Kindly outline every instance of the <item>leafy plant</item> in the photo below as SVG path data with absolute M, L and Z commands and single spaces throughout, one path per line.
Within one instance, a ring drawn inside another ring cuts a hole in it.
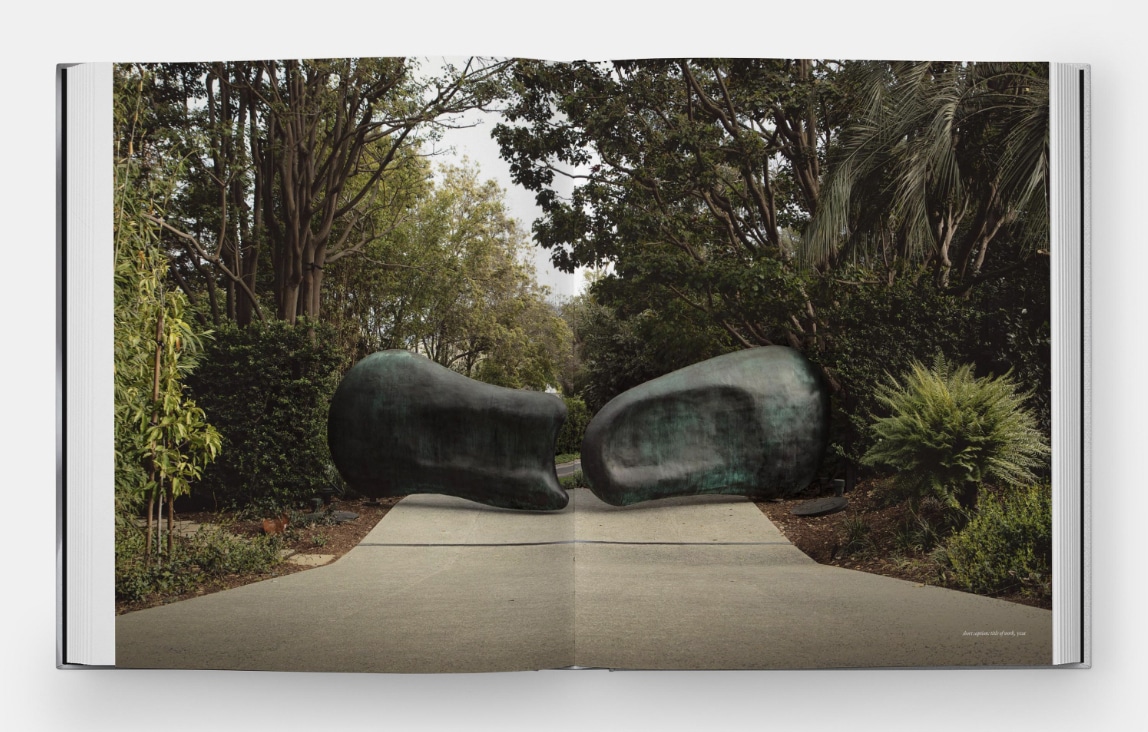
M 877 399 L 891 411 L 889 416 L 877 419 L 871 427 L 876 441 L 864 456 L 865 464 L 887 466 L 896 470 L 895 485 L 908 493 L 914 503 L 930 495 L 951 507 L 969 510 L 976 505 L 980 483 L 988 481 L 1009 485 L 1036 480 L 1032 469 L 1042 466 L 1049 452 L 1045 436 L 1037 429 L 1035 416 L 1024 407 L 1024 398 L 1008 376 L 975 379 L 971 364 L 954 369 L 938 356 L 931 371 L 915 361 L 900 381 L 890 376 L 889 383 L 879 389 Z
M 166 499 L 170 523 L 173 499 L 190 492 L 192 483 L 219 454 L 222 440 L 184 386 L 185 379 L 198 364 L 204 341 L 212 334 L 195 329 L 185 316 L 189 299 L 168 280 L 169 257 L 148 214 L 164 203 L 166 179 L 158 176 L 149 183 L 141 179 L 136 164 L 124 159 L 115 166 L 114 374 L 116 499 L 120 522 L 134 517 L 142 503 L 147 503 L 147 527 L 145 556 L 150 556 L 153 535 L 160 544 L 160 533 L 152 531 Z M 169 553 L 174 549 L 174 539 L 169 531 L 167 546 Z
M 223 456 L 204 473 L 199 490 L 219 503 L 240 507 L 256 504 L 263 515 L 274 514 L 312 496 L 332 481 L 326 437 L 326 424 L 330 398 L 336 388 L 342 361 L 328 327 L 305 321 L 292 325 L 279 320 L 242 327 L 228 325 L 220 329 L 199 368 L 189 381 L 196 398 L 223 437 Z
M 571 460 L 579 457 L 585 430 L 590 420 L 590 414 L 585 402 L 580 397 L 563 397 L 567 410 L 567 415 L 558 434 L 555 450 L 558 457 L 565 457 Z
M 894 543 L 898 552 L 905 554 L 918 554 L 930 551 L 942 541 L 946 535 L 952 531 L 954 523 L 950 520 L 940 519 L 923 511 L 919 512 L 911 507 L 903 518 L 894 536 Z
M 1047 484 L 1012 488 L 999 495 L 989 495 L 982 501 L 975 517 L 960 531 L 948 539 L 937 556 L 947 578 L 970 591 L 993 594 L 1014 591 L 1037 597 L 1051 596 L 1051 549 L 1052 543 L 1051 488 Z
M 193 535 L 178 539 L 179 550 L 157 562 L 146 562 L 144 536 L 136 526 L 123 525 L 117 531 L 116 576 L 116 596 L 118 600 L 139 601 L 153 595 L 178 595 L 193 590 L 204 582 L 234 574 L 262 573 L 268 571 L 280 562 L 281 539 L 276 536 L 239 537 L 228 532 L 225 527 L 203 527 Z
M 560 485 L 567 490 L 575 488 L 588 488 L 589 484 L 585 478 L 582 471 L 575 471 L 571 476 L 564 477 L 559 480 Z
M 840 550 L 840 555 L 852 555 L 865 554 L 873 550 L 874 546 L 871 535 L 871 528 L 867 521 L 859 515 L 854 514 L 847 517 L 843 523 L 845 534 L 843 543 Z

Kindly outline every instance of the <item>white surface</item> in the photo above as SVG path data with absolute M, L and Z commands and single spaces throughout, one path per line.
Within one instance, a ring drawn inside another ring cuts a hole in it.
M 1050 101 L 1055 102 L 1051 119 L 1051 149 L 1052 189 L 1050 193 L 1050 210 L 1053 222 L 1050 231 L 1052 297 L 1051 306 L 1052 362 L 1051 366 L 1052 402 L 1052 449 L 1053 533 L 1054 663 L 1083 663 L 1081 627 L 1081 548 L 1082 542 L 1080 500 L 1084 486 L 1081 481 L 1082 451 L 1081 349 L 1083 345 L 1082 298 L 1082 217 L 1080 189 L 1082 184 L 1079 68 L 1054 64 L 1050 71 Z
M 68 206 L 73 215 L 68 218 L 66 272 L 70 296 L 67 303 L 67 470 L 68 482 L 66 562 L 67 599 L 65 661 L 90 665 L 115 665 L 114 620 L 114 447 L 112 309 L 113 305 L 112 156 L 112 64 L 92 64 L 68 69 Z
M 15 285 L 5 329 L 3 479 L 14 515 L 3 534 L 26 560 L 6 564 L 3 662 L 7 717 L 18 727 L 45 729 L 189 730 L 429 729 L 836 729 L 916 730 L 1129 728 L 1127 720 L 1143 719 L 1141 678 L 1148 631 L 1144 623 L 1144 553 L 1137 549 L 1148 507 L 1148 492 L 1140 485 L 1148 399 L 1143 384 L 1148 249 L 1143 246 L 1143 202 L 1148 200 L 1143 122 L 1148 116 L 1141 58 L 1143 27 L 1121 2 L 1097 0 L 1087 5 L 973 0 L 959 4 L 830 0 L 814 5 L 735 2 L 655 13 L 649 4 L 594 0 L 570 4 L 450 2 L 432 6 L 344 2 L 337 12 L 209 0 L 193 6 L 138 3 L 19 5 L 5 12 L 5 105 L 0 120 L 6 145 L 4 177 L 6 266 Z M 56 62 L 84 60 L 304 56 L 472 51 L 553 57 L 722 53 L 851 57 L 1034 58 L 1091 62 L 1093 87 L 1094 485 L 1093 669 L 1085 671 L 635 673 L 571 672 L 422 677 L 188 672 L 60 672 L 51 667 L 55 640 L 53 547 L 53 324 L 52 76 Z M 350 21 L 356 9 L 372 22 Z

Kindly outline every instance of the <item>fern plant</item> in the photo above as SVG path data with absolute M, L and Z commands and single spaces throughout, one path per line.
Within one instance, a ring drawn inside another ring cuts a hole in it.
M 1025 396 L 1008 376 L 975 378 L 972 364 L 954 368 L 939 356 L 931 370 L 916 362 L 900 380 L 890 376 L 889 383 L 878 388 L 877 400 L 889 409 L 889 416 L 876 419 L 872 426 L 875 443 L 862 458 L 865 465 L 890 467 L 897 471 L 894 484 L 915 502 L 931 494 L 952 508 L 971 510 L 976 504 L 980 485 L 986 481 L 1009 485 L 1028 483 L 1037 480 L 1032 470 L 1042 465 L 1049 454 L 1047 441 L 1032 412 L 1025 407 Z

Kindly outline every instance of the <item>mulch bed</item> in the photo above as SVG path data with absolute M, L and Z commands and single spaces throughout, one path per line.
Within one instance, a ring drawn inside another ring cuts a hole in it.
M 876 574 L 922 584 L 960 588 L 945 584 L 928 551 L 914 551 L 898 545 L 898 538 L 906 521 L 913 519 L 904 504 L 884 505 L 878 481 L 864 481 L 845 495 L 850 505 L 845 510 L 824 516 L 802 517 L 793 515 L 789 512 L 800 503 L 829 494 L 812 493 L 785 500 L 757 502 L 759 508 L 797 548 L 819 563 Z M 1014 593 L 995 596 L 1000 599 L 1051 610 L 1051 600 Z M 868 527 L 863 548 L 849 543 L 849 521 L 855 524 L 860 520 Z
M 358 518 L 342 524 L 317 524 L 289 526 L 285 532 L 283 548 L 297 554 L 313 554 L 334 555 L 335 561 L 356 546 L 402 497 L 379 499 L 377 506 L 364 501 L 336 501 L 331 505 L 332 510 L 358 513 Z M 138 602 L 117 601 L 116 607 L 117 615 L 213 593 L 268 579 L 284 576 L 313 568 L 283 561 L 266 573 L 236 574 L 206 581 L 193 590 L 179 595 L 153 596 Z M 231 534 L 253 537 L 263 534 L 262 520 L 239 520 L 231 513 L 194 512 L 176 514 L 177 520 L 187 520 L 202 524 L 224 525 Z

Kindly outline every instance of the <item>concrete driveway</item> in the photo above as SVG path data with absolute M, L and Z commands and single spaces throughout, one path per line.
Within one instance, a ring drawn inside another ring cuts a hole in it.
M 444 496 L 412 496 L 401 501 L 355 549 L 333 564 L 232 590 L 121 616 L 117 620 L 117 667 L 403 672 L 502 671 L 575 666 L 653 669 L 705 669 L 1041 665 L 1051 663 L 1051 612 L 997 600 L 818 564 L 793 547 L 752 503 L 737 497 L 706 496 L 663 500 L 622 508 L 606 506 L 585 489 L 576 489 L 567 510 L 546 515 L 499 510 Z

